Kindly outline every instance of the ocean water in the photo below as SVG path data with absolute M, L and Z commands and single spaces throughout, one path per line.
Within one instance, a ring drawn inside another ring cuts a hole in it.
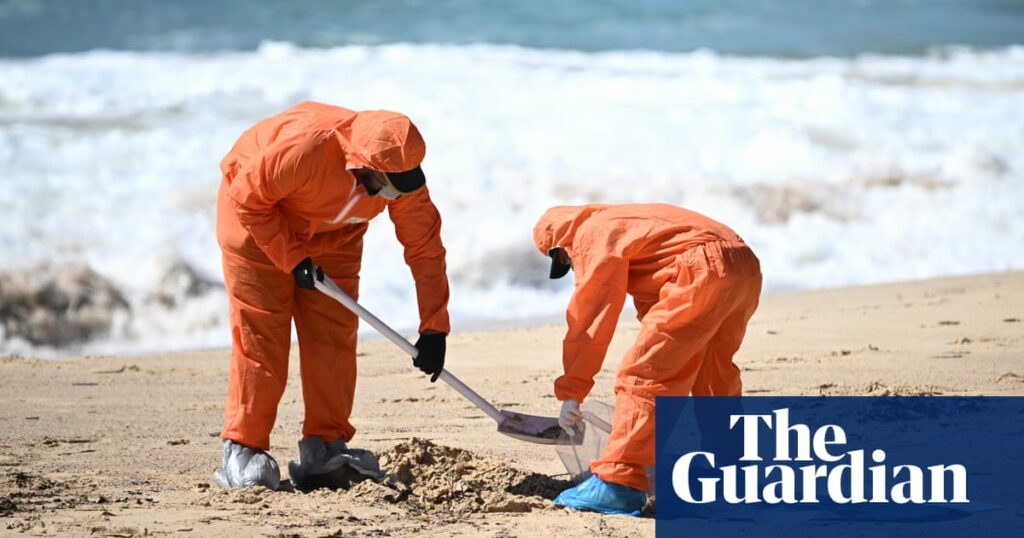
M 110 337 L 71 348 L 33 347 L 18 339 L 0 340 L 0 352 L 46 355 L 207 348 L 230 343 L 213 218 L 220 160 L 239 134 L 254 122 L 302 100 L 404 111 L 417 123 L 429 146 L 424 168 L 444 220 L 454 329 L 532 318 L 555 319 L 563 312 L 573 284 L 546 280 L 546 260 L 532 247 L 531 227 L 547 206 L 570 203 L 659 201 L 686 206 L 726 222 L 744 237 L 761 257 L 768 291 L 827 287 L 1024 268 L 1024 22 L 1024 7 L 1011 1 L 801 2 L 452 2 L 76 2 L 0 1 L 0 270 L 23 271 L 41 264 L 87 264 L 119 287 L 133 313 Z M 387 322 L 410 333 L 417 321 L 412 282 L 388 218 L 374 220 L 366 240 L 360 300 Z M 169 268 L 185 266 L 213 285 L 206 291 L 170 304 L 157 300 Z

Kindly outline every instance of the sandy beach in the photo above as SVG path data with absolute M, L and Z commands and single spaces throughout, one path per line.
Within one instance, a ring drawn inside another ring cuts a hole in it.
M 1024 138 L 1012 118 L 1024 118 L 1024 2 L 630 1 L 575 2 L 431 0 L 239 2 L 78 2 L 0 0 L 0 369 L 0 536 L 285 536 L 654 536 L 653 502 L 636 518 L 576 513 L 550 501 L 572 481 L 555 448 L 502 436 L 494 421 L 444 383 L 431 384 L 393 344 L 362 326 L 351 447 L 373 450 L 387 475 L 342 491 L 296 492 L 287 473 L 303 431 L 304 405 L 296 345 L 270 444 L 282 475 L 282 489 L 221 490 L 210 476 L 219 464 L 232 331 L 228 299 L 273 311 L 255 296 L 292 282 L 285 273 L 254 271 L 266 255 L 286 273 L 311 260 L 333 277 L 350 271 L 360 248 L 359 301 L 413 340 L 417 328 L 447 331 L 447 370 L 502 409 L 552 417 L 560 414 L 552 383 L 560 374 L 565 305 L 589 262 L 577 258 L 577 273 L 552 281 L 547 248 L 532 233 L 550 207 L 585 204 L 665 204 L 699 212 L 735 231 L 759 258 L 765 294 L 736 358 L 749 396 L 814 395 L 864 408 L 940 404 L 840 397 L 1022 395 L 1024 391 Z M 1024 527 L 1022 496 L 1024 443 L 1013 417 L 956 400 L 978 414 L 936 411 L 926 416 L 957 430 L 921 444 L 899 434 L 927 428 L 915 417 L 866 411 L 898 429 L 861 425 L 880 442 L 849 441 L 851 489 L 857 449 L 878 464 L 885 447 L 890 471 L 927 463 L 971 466 L 971 511 L 943 510 L 943 534 L 1001 536 L 995 518 Z M 641 330 L 629 300 L 586 410 L 608 411 L 619 362 Z M 610 236 L 643 238 L 634 246 L 666 253 L 690 240 L 653 231 L 661 210 L 646 211 Z M 854 511 L 859 522 L 922 519 L 930 511 L 889 510 Z M 829 519 L 846 510 L 811 510 L 809 494 L 796 515 L 805 521 Z M 782 534 L 838 538 L 833 529 L 805 526 Z M 257 334 L 251 341 L 276 341 L 275 357 L 289 355 L 288 341 Z M 658 507 L 663 521 L 674 515 L 667 491 Z M 740 524 L 739 533 L 763 537 L 769 530 Z M 675 428 L 674 449 L 695 439 Z M 828 409 L 828 425 L 841 425 L 843 412 Z M 805 479 L 793 493 L 821 488 Z M 313 314 L 302 326 L 321 335 Z M 893 534 L 868 525 L 862 535 Z M 991 403 L 1024 407 L 1024 398 Z
M 565 471 L 552 448 L 522 443 L 495 433 L 494 423 L 446 386 L 428 383 L 391 343 L 379 339 L 362 342 L 354 423 L 359 430 L 352 444 L 379 452 L 386 468 L 402 478 L 397 489 L 365 482 L 348 492 L 221 491 L 209 479 L 219 460 L 219 433 L 229 354 L 227 350 L 145 356 L 88 356 L 54 362 L 16 356 L 0 359 L 0 535 L 117 536 L 400 536 L 408 534 L 510 536 L 652 536 L 654 519 L 583 514 L 555 508 L 543 498 L 565 485 Z M 1024 272 L 1014 272 L 824 291 L 767 295 L 749 327 L 747 338 L 736 360 L 743 370 L 746 395 L 1024 395 Z M 449 341 L 448 369 L 502 408 L 546 415 L 558 413 L 550 383 L 560 370 L 561 325 L 473 333 L 454 332 Z M 296 457 L 302 411 L 296 353 L 293 349 L 292 371 L 272 440 L 272 453 L 282 465 Z M 638 331 L 636 320 L 624 317 L 591 397 L 608 402 L 618 360 Z

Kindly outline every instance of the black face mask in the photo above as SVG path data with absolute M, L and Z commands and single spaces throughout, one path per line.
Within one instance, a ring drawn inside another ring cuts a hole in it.
M 549 250 L 548 254 L 552 261 L 549 276 L 550 279 L 557 279 L 566 275 L 572 269 L 571 261 L 565 249 L 561 247 L 554 247 Z
M 359 180 L 370 196 L 379 195 L 390 200 L 395 200 L 403 195 L 414 193 L 425 185 L 425 177 L 420 166 L 408 171 L 388 173 L 369 169 L 358 169 L 350 171 Z

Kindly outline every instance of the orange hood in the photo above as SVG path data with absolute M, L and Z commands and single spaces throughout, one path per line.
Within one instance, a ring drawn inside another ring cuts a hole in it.
M 342 140 L 342 147 L 346 155 L 346 160 L 352 164 L 386 172 L 400 172 L 410 170 L 420 165 L 425 155 L 425 143 L 418 130 L 407 116 L 395 112 L 378 110 L 356 112 L 349 126 L 348 140 Z
M 571 253 L 571 247 L 577 231 L 582 224 L 594 213 L 607 207 L 607 204 L 591 204 L 580 206 L 558 206 L 550 208 L 544 213 L 535 226 L 533 233 L 535 244 L 540 252 L 546 256 L 551 248 L 558 247 L 566 248 Z

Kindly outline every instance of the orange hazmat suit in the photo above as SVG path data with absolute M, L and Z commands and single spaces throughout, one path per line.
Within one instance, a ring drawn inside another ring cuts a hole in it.
M 663 204 L 596 205 L 551 207 L 541 218 L 534 229 L 535 246 L 546 255 L 554 247 L 563 247 L 569 255 L 575 275 L 575 290 L 567 310 L 568 331 L 563 343 L 563 374 L 555 382 L 556 398 L 582 402 L 592 388 L 613 335 L 627 294 L 632 296 L 642 326 L 636 341 L 621 361 L 614 389 L 616 396 L 612 430 L 605 449 L 590 469 L 603 480 L 641 490 L 649 488 L 644 468 L 654 464 L 655 440 L 654 406 L 656 396 L 736 396 L 741 394 L 740 371 L 731 360 L 743 341 L 746 325 L 757 307 L 762 283 L 759 261 L 740 237 L 728 227 L 696 212 Z
M 258 123 L 243 134 L 220 164 L 223 177 L 218 197 L 217 228 L 230 311 L 232 349 L 222 437 L 262 451 L 270 448 L 269 438 L 286 382 L 293 317 L 299 343 L 304 412 L 303 435 L 316 435 L 329 442 L 341 437 L 350 441 L 356 430 L 349 421 L 355 388 L 357 316 L 319 291 L 299 289 L 290 271 L 309 256 L 348 294 L 357 298 L 363 239 L 369 220 L 387 209 L 415 281 L 421 331 L 450 332 L 447 305 L 449 294 L 444 249 L 440 236 L 441 219 L 425 188 L 392 201 L 369 194 L 349 171 L 359 167 L 394 173 L 417 167 L 425 155 L 425 143 L 408 117 L 389 111 L 358 111 L 307 101 Z

